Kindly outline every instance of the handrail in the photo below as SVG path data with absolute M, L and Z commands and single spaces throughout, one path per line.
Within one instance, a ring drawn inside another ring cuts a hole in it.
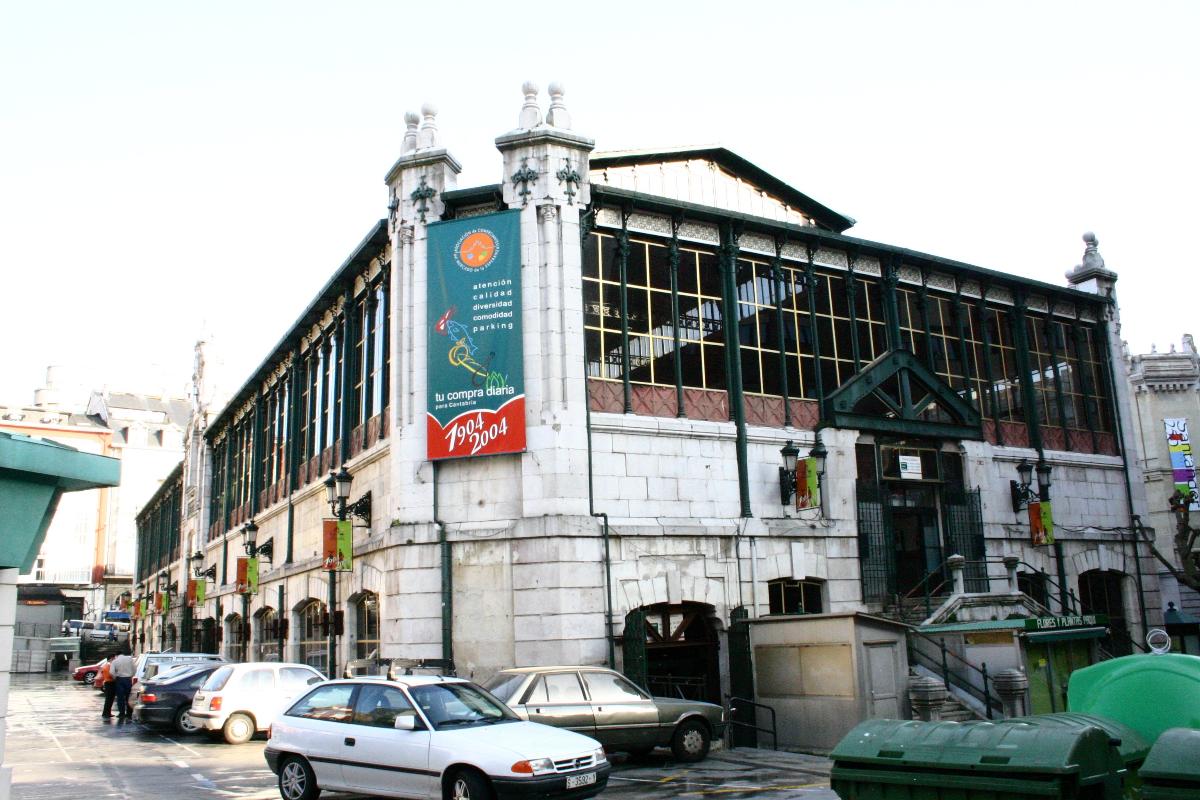
M 778 749 L 776 715 L 773 707 L 755 702 L 746 698 L 726 695 L 728 712 L 727 717 L 727 725 L 752 729 L 757 732 L 768 733 L 772 736 L 772 744 L 771 749 Z M 740 706 L 750 706 L 756 709 L 763 709 L 769 712 L 771 721 L 769 728 L 759 726 L 755 724 L 744 722 L 734 719 L 737 710 L 734 706 L 735 701 Z M 729 748 L 734 749 L 733 737 L 729 736 Z
M 990 684 L 993 680 L 989 674 L 986 663 L 977 666 L 946 647 L 945 640 L 931 637 L 914 628 L 909 630 L 910 637 L 919 637 L 937 646 L 940 650 L 941 664 L 926 664 L 927 668 L 940 671 L 944 682 L 948 686 L 952 683 L 956 683 L 983 702 L 988 719 L 993 719 L 993 710 L 1003 710 L 998 695 L 993 696 Z M 982 690 L 967 681 L 963 680 L 950 670 L 948 664 L 948 656 L 980 676 Z M 909 653 L 918 660 L 923 659 L 932 663 L 932 658 L 913 647 L 910 639 Z

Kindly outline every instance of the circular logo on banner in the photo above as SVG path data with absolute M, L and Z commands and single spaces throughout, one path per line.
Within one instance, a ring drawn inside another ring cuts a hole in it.
M 469 270 L 476 270 L 481 269 L 493 261 L 498 251 L 498 243 L 496 237 L 489 231 L 477 229 L 468 232 L 461 237 L 457 245 L 456 254 L 460 265 Z

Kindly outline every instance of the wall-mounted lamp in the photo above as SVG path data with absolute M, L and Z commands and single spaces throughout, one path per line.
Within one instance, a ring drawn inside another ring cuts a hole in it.
M 790 439 L 780 451 L 784 463 L 779 469 L 780 491 L 780 504 L 787 505 L 795 494 L 796 486 L 796 472 L 799 450 Z M 820 486 L 824 473 L 828 452 L 824 445 L 818 432 L 815 436 L 815 441 L 808 457 L 814 460 L 816 469 L 818 487 Z
M 1051 466 L 1043 460 L 1039 460 L 1036 468 L 1023 458 L 1016 468 L 1019 476 L 1019 481 L 1010 481 L 1010 490 L 1013 512 L 1018 513 L 1031 503 L 1045 500 L 1049 498 L 1049 491 L 1051 484 Z M 1033 476 L 1036 471 L 1037 491 L 1032 488 Z
M 343 467 L 338 473 L 331 472 L 324 482 L 328 502 L 332 512 L 340 520 L 344 520 L 352 515 L 357 517 L 369 527 L 371 520 L 371 491 L 366 492 L 357 500 L 352 503 L 347 503 L 353 478 Z
M 202 551 L 198 550 L 190 557 L 193 564 L 193 573 L 196 578 L 206 577 L 215 581 L 217 574 L 217 566 L 214 564 L 205 569 L 203 567 L 205 556 Z
M 269 538 L 261 544 L 257 544 L 257 534 L 259 529 L 252 517 L 243 528 L 243 548 L 250 558 L 260 557 L 270 561 L 273 555 L 273 541 Z

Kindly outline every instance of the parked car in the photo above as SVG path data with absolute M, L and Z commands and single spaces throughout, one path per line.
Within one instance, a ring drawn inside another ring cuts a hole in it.
M 219 662 L 198 662 L 172 667 L 141 683 L 133 709 L 133 720 L 156 726 L 171 726 L 181 734 L 197 733 L 201 729 L 190 716 L 192 701 L 197 691 L 210 675 L 222 666 Z
M 86 685 L 92 685 L 95 680 L 100 673 L 101 668 L 107 660 L 106 658 L 93 664 L 85 665 L 79 667 L 74 671 L 72 676 L 75 680 L 80 681 Z
M 155 677 L 160 672 L 177 665 L 210 662 L 224 663 L 228 660 L 219 655 L 208 653 L 150 652 L 139 655 L 135 662 L 135 670 L 133 680 L 134 685 Z
M 111 643 L 124 642 L 128 640 L 128 631 L 120 629 L 117 623 L 109 622 L 84 622 L 78 634 L 83 641 L 88 642 Z
M 484 686 L 524 719 L 570 729 L 596 738 L 608 749 L 639 755 L 647 753 L 657 746 L 669 746 L 678 760 L 688 762 L 698 761 L 706 757 L 712 740 L 723 735 L 725 724 L 723 707 L 711 703 L 651 696 L 619 673 L 603 667 L 558 667 L 509 669 L 498 672 Z
M 324 683 L 313 689 L 274 721 L 264 755 L 271 770 L 276 773 L 282 800 L 312 800 L 324 789 L 397 797 L 454 798 L 458 800 L 479 800 L 492 797 L 589 798 L 606 788 L 610 769 L 603 748 L 590 737 L 525 721 L 478 686 L 462 679 L 415 675 L 389 680 L 351 679 Z
M 323 675 L 309 665 L 282 662 L 252 662 L 223 665 L 212 673 L 194 696 L 190 713 L 197 726 L 213 732 L 220 731 L 229 744 L 240 744 L 249 741 L 257 731 L 266 731 L 277 715 L 287 708 L 312 685 L 326 680 Z
M 78 636 L 86 621 L 79 619 L 70 619 L 62 621 L 61 631 L 64 636 Z M 86 623 L 90 625 L 95 623 Z

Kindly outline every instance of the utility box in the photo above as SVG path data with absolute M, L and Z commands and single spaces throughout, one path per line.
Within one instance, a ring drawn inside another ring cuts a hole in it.
M 1185 728 L 1173 728 L 1163 733 L 1154 744 L 1141 769 L 1142 789 L 1143 800 L 1194 800 L 1200 796 L 1200 730 Z
M 974 722 L 938 722 L 870 720 L 854 728 L 833 750 L 832 787 L 842 800 L 884 800 L 897 797 L 909 800 L 1023 800 L 1037 798 L 1060 798 L 1067 800 L 1117 800 L 1122 796 L 1122 760 L 1108 732 L 1097 726 L 1059 723 L 1037 724 Z

